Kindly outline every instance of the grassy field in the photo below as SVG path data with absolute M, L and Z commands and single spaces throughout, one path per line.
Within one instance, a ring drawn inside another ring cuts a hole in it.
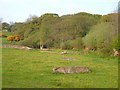
M 14 42 L 11 42 L 6 39 L 8 38 L 2 38 L 2 44 L 9 44 L 16 45 L 18 43 Z
M 118 86 L 118 62 L 117 58 L 113 57 L 102 58 L 92 53 L 90 54 L 81 54 L 77 55 L 69 54 L 62 55 L 55 53 L 49 53 L 39 52 L 39 50 L 33 50 L 27 51 L 29 50 L 23 50 L 12 48 L 3 48 L 2 53 L 2 57 L 3 75 L 3 83 L 2 81 L 3 88 L 117 88 Z M 84 66 L 89 68 L 89 69 L 93 71 L 89 73 L 67 74 L 57 73 L 52 71 L 52 68 L 56 67 L 60 67 L 61 66 L 67 66 L 65 67 L 72 66 Z M 61 60 L 61 58 L 66 58 L 64 57 L 75 58 L 75 60 Z M 58 50 L 54 50 L 52 51 L 56 51 Z
M 2 82 L 3 88 L 117 88 L 118 86 L 118 61 L 116 57 L 111 57 L 103 58 L 93 53 L 89 54 L 77 54 L 79 55 L 71 54 L 67 54 L 63 55 L 56 53 L 52 53 L 38 52 L 41 50 L 23 50 L 12 48 L 2 48 L 2 73 L 3 77 L 2 78 Z M 68 74 L 57 73 L 52 71 L 52 68 L 56 67 L 60 67 L 61 66 L 66 66 L 64 67 L 75 66 L 84 66 L 89 68 L 92 72 L 88 73 Z M 2 44 L 17 44 L 14 42 L 9 42 L 6 38 L 2 38 Z M 73 58 L 76 60 L 60 60 L 63 58 Z M 13 34 L 9 32 L 2 32 L 4 33 L 8 36 Z M 60 50 L 50 50 L 48 51 L 59 52 L 63 52 Z M 80 51 L 73 50 L 69 50 L 66 52 L 78 52 Z

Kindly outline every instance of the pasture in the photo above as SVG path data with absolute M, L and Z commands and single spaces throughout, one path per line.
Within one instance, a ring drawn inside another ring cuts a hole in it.
M 2 48 L 2 76 L 2 82 L 3 88 L 117 88 L 118 86 L 118 62 L 117 57 L 109 57 L 103 58 L 93 53 L 87 54 L 67 54 L 63 55 L 56 53 L 52 53 L 38 52 L 41 50 L 23 50 L 12 48 Z M 56 67 L 60 67 L 61 66 L 66 66 L 64 67 L 75 66 L 84 66 L 89 68 L 92 72 L 86 73 L 69 74 L 65 74 L 54 72 L 53 73 L 52 68 Z M 74 58 L 74 60 L 61 60 L 61 58 Z M 61 50 L 50 50 L 52 51 L 61 52 Z M 71 50 L 69 51 L 68 49 L 68 52 L 75 52 Z

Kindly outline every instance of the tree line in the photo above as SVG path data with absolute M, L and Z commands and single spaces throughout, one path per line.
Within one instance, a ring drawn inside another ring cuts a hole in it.
M 80 12 L 80 13 L 64 15 L 60 17 L 58 14 L 51 13 L 47 13 L 42 15 L 39 17 L 32 17 L 30 18 L 26 21 L 22 23 L 15 23 L 9 27 L 9 31 L 13 32 L 17 35 L 20 35 L 22 38 L 22 40 L 18 42 L 18 44 L 27 46 L 35 48 L 50 48 L 69 49 L 86 49 L 94 51 L 98 51 L 104 53 L 111 53 L 113 48 L 119 51 L 120 49 L 118 38 L 120 35 L 118 35 L 118 26 L 117 19 L 118 14 L 117 13 L 113 13 L 106 15 L 92 14 L 84 12 Z

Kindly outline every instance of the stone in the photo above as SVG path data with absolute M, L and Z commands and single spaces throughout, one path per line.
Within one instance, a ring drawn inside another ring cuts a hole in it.
M 71 73 L 75 73 L 86 72 L 90 72 L 92 71 L 85 67 L 55 67 L 57 68 L 53 68 L 53 69 L 54 72 L 58 72 L 66 74 L 69 73 L 67 74 Z

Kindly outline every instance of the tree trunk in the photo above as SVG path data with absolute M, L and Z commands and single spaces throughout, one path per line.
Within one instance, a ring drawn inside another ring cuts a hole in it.
M 40 49 L 42 50 L 43 49 L 43 45 L 40 45 Z

